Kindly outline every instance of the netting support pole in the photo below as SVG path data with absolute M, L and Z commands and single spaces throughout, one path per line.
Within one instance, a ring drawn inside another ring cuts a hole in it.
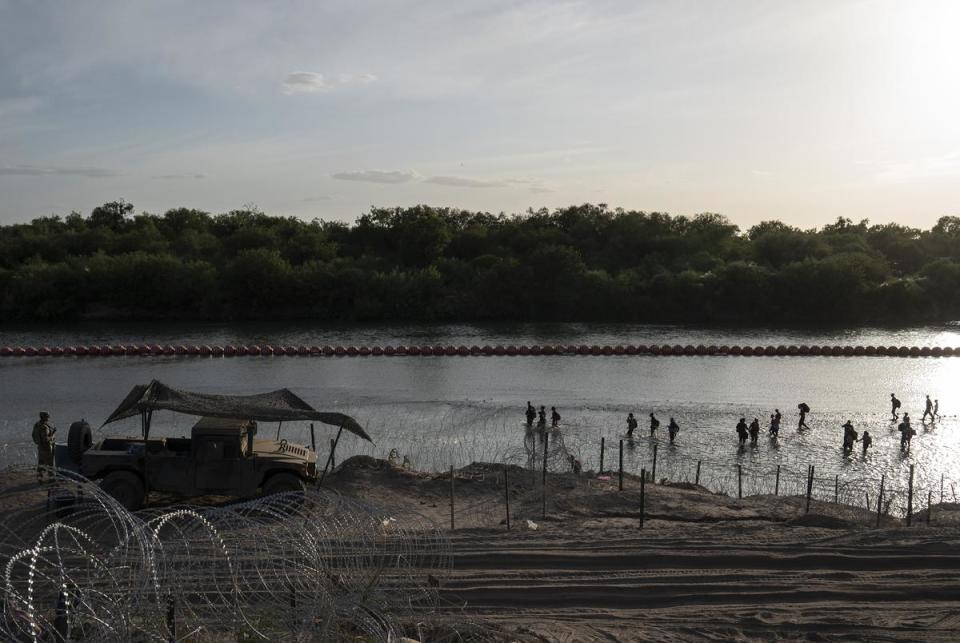
M 839 475 L 835 475 L 835 486 L 834 503 L 838 505 L 838 501 L 839 479 Z
M 944 500 L 944 474 L 941 474 L 940 489 L 940 503 L 942 504 Z
M 700 476 L 702 460 L 698 460 L 697 464 L 695 482 L 696 485 L 699 485 Z
M 640 528 L 642 529 L 644 525 L 645 511 L 645 492 L 646 470 L 642 468 L 641 472 L 640 491 Z
M 880 527 L 882 512 L 882 504 L 884 491 L 885 475 L 882 475 L 881 480 L 880 486 L 878 494 L 877 511 L 876 527 L 879 528 Z
M 450 525 L 451 531 L 455 529 L 455 514 L 454 510 L 455 506 L 455 483 L 454 466 L 450 464 Z
M 510 517 L 509 494 L 508 469 L 506 464 L 504 467 L 504 474 L 505 496 L 506 521 L 506 525 L 508 532 L 511 528 Z
M 623 490 L 623 442 L 622 438 L 619 442 L 619 461 L 618 484 L 618 490 L 621 491 Z
M 600 457 L 599 474 L 603 476 L 604 466 L 605 442 L 605 438 L 601 437 L 600 452 Z
M 869 513 L 871 509 L 871 508 L 869 492 L 867 491 L 865 492 L 866 502 L 866 509 Z
M 805 513 L 809 513 L 811 501 L 813 483 L 814 479 L 815 469 L 814 465 L 810 465 L 808 472 L 808 478 L 806 500 L 806 506 Z
M 908 527 L 912 526 L 913 493 L 914 471 L 914 465 L 911 463 L 910 470 L 908 488 L 907 511 L 907 525 Z
M 316 443 L 315 434 L 314 423 L 311 422 L 310 424 L 311 446 L 314 453 L 316 453 Z
M 932 505 L 932 491 L 928 491 L 928 497 L 927 520 L 927 525 L 930 525 L 931 521 Z
M 742 488 L 742 465 L 738 463 L 737 467 L 738 471 L 738 499 L 742 499 L 743 495 Z
M 544 445 L 543 460 L 542 483 L 542 518 L 545 519 L 546 515 L 546 485 L 548 461 L 548 455 L 549 433 L 544 432 Z
M 776 469 L 775 486 L 775 496 L 778 496 L 779 490 L 780 473 L 781 469 L 781 465 L 778 464 Z
M 335 448 L 343 429 L 342 425 L 338 431 L 336 439 L 331 442 L 331 449 L 328 458 L 321 476 L 318 482 L 318 486 L 322 486 L 323 482 L 328 470 L 333 466 Z

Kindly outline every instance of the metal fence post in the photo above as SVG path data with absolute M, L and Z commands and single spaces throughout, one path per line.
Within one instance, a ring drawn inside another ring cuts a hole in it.
M 656 470 L 657 464 L 658 444 L 654 443 L 653 456 L 652 471 L 651 482 L 656 485 Z
M 885 475 L 882 475 L 881 480 L 880 486 L 878 494 L 877 511 L 876 527 L 879 528 L 880 527 L 882 512 L 882 504 L 884 491 Z
M 812 488 L 814 479 L 815 469 L 815 465 L 809 465 L 808 476 L 807 492 L 806 501 L 806 506 L 805 513 L 809 513 L 812 493 Z
M 511 528 L 510 519 L 509 492 L 508 473 L 508 468 L 506 464 L 504 466 L 504 474 L 505 496 L 506 520 L 506 525 L 508 532 Z
M 932 491 L 928 491 L 928 497 L 927 520 L 927 525 L 930 525 L 931 521 L 932 505 Z
M 698 459 L 697 465 L 695 483 L 697 485 L 699 485 L 701 468 L 702 461 Z
M 912 525 L 913 490 L 914 472 L 914 465 L 911 463 L 910 469 L 908 489 L 907 510 L 907 527 L 913 526 Z
M 839 475 L 836 475 L 835 480 L 835 486 L 834 503 L 838 505 L 838 499 L 839 479 Z
M 779 491 L 779 487 L 780 475 L 781 465 L 779 464 L 778 463 L 776 471 L 775 486 L 775 496 L 778 496 Z
M 604 465 L 605 443 L 605 438 L 601 436 L 600 455 L 600 459 L 599 474 L 602 475 L 604 470 Z
M 743 495 L 742 490 L 742 465 L 738 463 L 737 465 L 738 471 L 738 499 L 742 499 Z
M 623 490 L 623 441 L 622 438 L 619 442 L 619 457 L 618 490 L 621 491 Z
M 646 470 L 641 468 L 640 498 L 640 528 L 643 528 L 644 524 L 645 512 L 645 492 Z
M 544 445 L 543 460 L 542 483 L 542 518 L 545 519 L 546 513 L 546 483 L 548 463 L 548 453 L 549 433 L 544 432 Z

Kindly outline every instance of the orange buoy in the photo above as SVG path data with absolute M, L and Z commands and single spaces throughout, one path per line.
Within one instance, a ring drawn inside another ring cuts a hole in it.
M 389 345 L 384 347 L 384 355 L 387 356 L 392 356 L 396 355 L 397 351 L 392 345 Z
M 685 347 L 678 344 L 672 347 L 672 351 L 674 355 L 683 355 L 685 351 Z
M 510 356 L 514 356 L 517 354 L 517 350 L 515 346 L 513 345 L 508 345 L 506 348 L 505 353 Z
M 731 347 L 727 345 L 721 345 L 718 349 L 718 353 L 721 355 L 727 355 L 731 354 Z
M 540 354 L 545 355 L 554 355 L 556 352 L 556 347 L 549 345 L 545 345 L 540 348 Z
M 359 353 L 357 347 L 351 345 L 345 348 L 345 354 L 348 356 L 357 356 Z
M 12 356 L 14 352 L 12 347 L 8 346 L 3 346 L 0 350 L 0 356 Z
M 779 356 L 783 356 L 791 354 L 788 347 L 784 345 L 778 345 L 775 349 L 775 354 Z
M 222 356 L 224 353 L 224 348 L 219 345 L 215 345 L 211 347 L 211 354 L 214 356 Z
M 233 345 L 228 345 L 223 348 L 223 352 L 224 356 L 232 357 L 237 355 L 237 347 Z
M 697 355 L 697 350 L 695 346 L 691 345 L 687 345 L 682 348 L 682 354 L 689 356 Z
M 605 345 L 601 347 L 601 353 L 608 356 L 613 354 L 613 347 L 608 345 Z
M 794 356 L 795 356 L 799 354 L 799 347 L 795 345 L 791 345 L 787 347 L 787 355 Z
M 929 357 L 931 353 L 931 351 L 930 347 L 926 346 L 922 347 L 920 347 L 919 351 L 919 355 L 923 357 Z
M 854 349 L 853 347 L 848 345 L 849 346 L 843 346 L 842 348 L 842 352 L 843 356 L 850 356 L 854 355 Z
M 49 356 L 50 354 L 50 348 L 46 346 L 41 346 L 37 351 L 38 355 L 45 356 Z
M 456 351 L 457 355 L 462 356 L 468 356 L 472 353 L 471 349 L 464 345 L 458 346 Z
M 649 353 L 653 355 L 659 355 L 661 354 L 661 350 L 660 346 L 656 345 L 651 345 L 648 349 Z
M 952 356 L 958 353 L 955 351 L 957 350 L 952 347 L 947 346 L 942 348 L 943 354 L 945 356 Z
M 248 347 L 245 345 L 238 345 L 240 346 L 236 346 L 236 354 L 239 356 L 247 356 L 249 353 Z
M 797 347 L 798 353 L 799 355 L 804 356 L 810 355 L 810 347 L 806 345 L 801 345 Z
M 943 349 L 938 346 L 934 346 L 936 347 L 931 347 L 930 352 L 931 355 L 935 357 L 941 357 L 943 354 Z
M 374 356 L 381 356 L 385 353 L 384 352 L 383 348 L 379 346 L 375 346 L 371 348 L 371 354 Z
M 494 354 L 494 349 L 492 346 L 488 345 L 484 345 L 481 349 L 481 353 L 484 355 L 490 355 Z
M 413 345 L 405 348 L 405 352 L 401 353 L 398 347 L 398 354 L 404 354 L 412 356 L 419 356 L 421 351 L 418 346 Z
M 602 350 L 601 346 L 597 345 L 590 345 L 589 350 L 589 354 L 594 355 L 600 355 L 602 351 Z
M 734 345 L 730 347 L 729 351 L 730 355 L 738 356 L 742 354 L 743 350 L 740 346 L 736 345 Z
M 853 347 L 853 354 L 856 356 L 862 356 L 866 354 L 866 350 L 864 346 L 858 345 Z
M 357 348 L 359 356 L 370 356 L 371 352 L 370 348 L 365 345 L 363 345 Z
M 753 356 L 754 354 L 754 348 L 750 346 L 744 346 L 741 350 L 741 355 L 746 356 Z
M 528 348 L 528 354 L 536 356 L 542 355 L 543 351 L 540 345 L 533 345 Z
M 29 346 L 24 348 L 24 352 L 26 356 L 36 356 L 38 352 L 36 348 L 31 346 Z
M 627 355 L 636 355 L 638 352 L 637 346 L 635 345 L 630 344 L 625 346 L 624 350 Z
M 670 345 L 662 345 L 660 348 L 660 353 L 666 356 L 673 355 L 674 351 L 674 347 Z
M 873 356 L 877 355 L 877 347 L 876 347 L 872 345 L 869 345 L 864 348 L 864 354 L 868 356 Z
M 763 348 L 763 354 L 766 356 L 774 356 L 780 354 L 785 354 L 785 349 L 783 353 L 779 353 L 778 348 L 774 346 L 770 345 Z

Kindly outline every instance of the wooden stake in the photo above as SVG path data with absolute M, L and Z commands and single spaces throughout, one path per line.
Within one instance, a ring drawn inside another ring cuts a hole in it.
M 600 455 L 600 459 L 599 474 L 602 475 L 604 471 L 604 465 L 605 443 L 605 438 L 601 436 Z
M 778 496 L 779 488 L 780 473 L 781 469 L 781 465 L 778 464 L 777 467 L 776 471 L 775 486 L 775 496 Z
M 697 465 L 695 483 L 697 485 L 699 485 L 700 476 L 702 460 L 698 460 Z
M 450 467 L 450 520 L 451 530 L 455 530 L 455 515 L 454 511 L 455 503 L 455 484 L 454 467 L 452 464 Z
M 944 474 L 941 474 L 940 489 L 940 503 L 943 504 L 944 498 Z
M 812 493 L 812 489 L 814 478 L 815 469 L 814 465 L 810 465 L 808 472 L 808 482 L 807 487 L 806 506 L 805 513 L 809 513 L 810 506 Z
M 839 475 L 836 475 L 835 480 L 835 486 L 834 503 L 838 505 L 838 497 L 839 479 Z
M 737 464 L 738 472 L 738 499 L 742 499 L 743 495 L 742 494 L 742 464 Z
M 928 500 L 927 521 L 927 525 L 930 525 L 931 521 L 932 505 L 932 491 L 928 491 Z

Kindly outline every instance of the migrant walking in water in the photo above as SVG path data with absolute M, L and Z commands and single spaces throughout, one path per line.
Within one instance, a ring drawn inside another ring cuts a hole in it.
M 557 411 L 555 406 L 551 406 L 551 427 L 557 427 L 561 418 L 560 414 Z
M 669 436 L 669 440 L 670 444 L 674 444 L 675 438 L 680 429 L 679 425 L 675 421 L 673 417 L 671 417 L 668 426 Z
M 771 437 L 777 437 L 779 433 L 780 425 L 780 416 L 779 412 L 770 415 L 770 425 L 769 432 Z
M 933 411 L 933 403 L 928 393 L 925 401 L 925 410 L 920 421 L 925 424 L 928 414 L 932 422 L 935 419 Z
M 536 419 L 537 413 L 530 401 L 528 401 L 526 411 L 526 423 L 528 427 L 532 427 L 534 420 Z
M 749 431 L 751 446 L 757 446 L 760 429 L 759 419 L 755 417 L 749 426 Z
M 632 438 L 634 430 L 637 428 L 638 424 L 637 420 L 632 412 L 629 412 L 627 419 L 627 438 Z
M 863 456 L 867 455 L 868 448 L 872 445 L 872 439 L 868 431 L 864 431 L 862 438 L 862 442 Z
M 742 447 L 744 446 L 748 436 L 748 432 L 747 425 L 744 418 L 742 416 L 736 426 L 736 430 L 738 435 L 739 442 L 739 446 Z
M 852 452 L 854 444 L 858 439 L 858 434 L 853 427 L 852 422 L 848 419 L 846 423 L 842 427 L 844 431 L 843 438 L 843 452 L 844 456 L 848 455 Z
M 936 399 L 934 400 L 933 413 L 934 416 L 938 421 L 941 417 L 939 413 L 939 401 L 940 400 Z
M 892 422 L 896 421 L 899 417 L 898 410 L 901 406 L 900 400 L 896 397 L 894 393 L 890 393 L 891 401 L 891 406 Z
M 655 417 L 654 413 L 650 413 L 650 436 L 653 437 L 656 431 L 660 424 L 659 420 Z
M 901 433 L 901 450 L 909 448 L 911 440 L 916 431 L 911 426 L 909 416 L 908 414 L 904 414 L 904 421 L 899 425 L 898 429 Z
M 799 414 L 798 430 L 809 429 L 809 426 L 805 423 L 805 419 L 806 415 L 810 412 L 810 407 L 805 403 L 801 402 L 798 406 Z
M 538 426 L 542 428 L 546 426 L 546 413 L 545 406 L 541 406 L 538 415 Z

